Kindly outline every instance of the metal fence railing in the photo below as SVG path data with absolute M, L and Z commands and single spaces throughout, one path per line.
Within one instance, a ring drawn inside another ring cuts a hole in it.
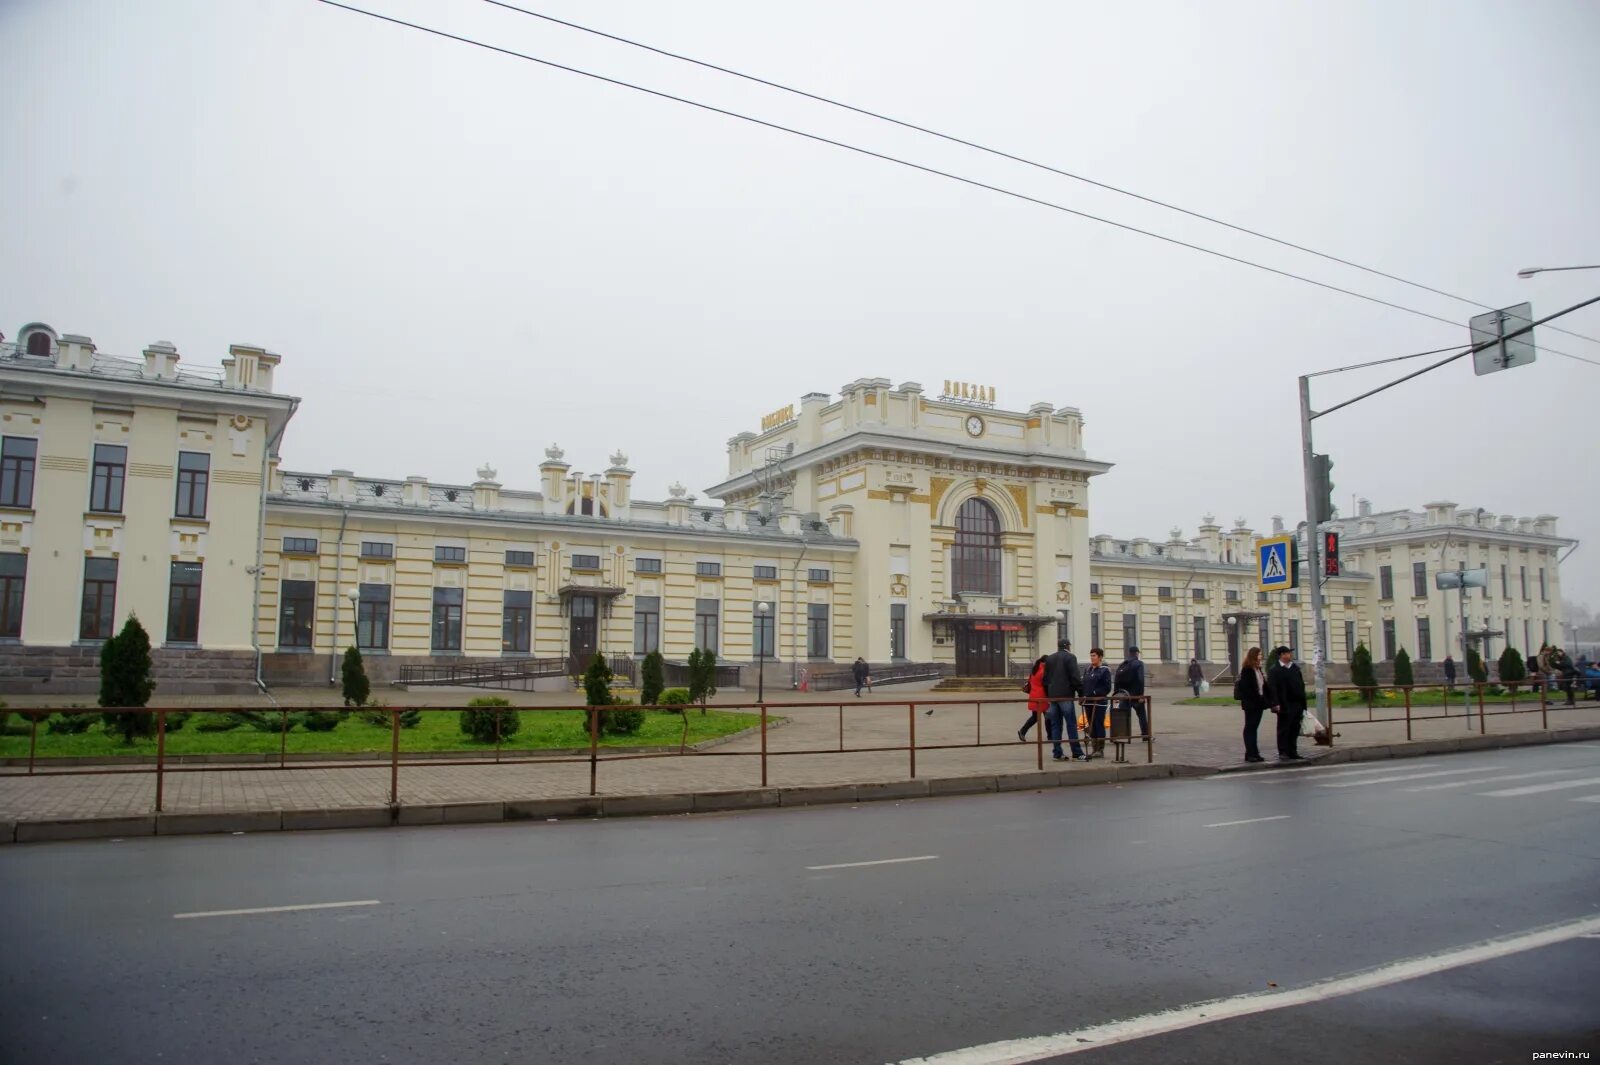
M 1548 729 L 1552 688 L 1535 680 L 1518 683 L 1472 683 L 1449 685 L 1378 685 L 1371 687 L 1352 685 L 1329 686 L 1330 699 L 1329 720 L 1324 723 L 1333 737 L 1336 724 L 1349 726 L 1404 721 L 1407 741 L 1412 739 L 1415 723 L 1447 719 L 1464 721 L 1469 729 L 1475 716 L 1480 734 L 1486 734 L 1488 717 L 1539 713 L 1542 729 Z M 1562 703 L 1561 707 L 1581 705 L 1576 698 Z M 1353 693 L 1354 698 L 1343 700 L 1337 698 L 1338 693 Z

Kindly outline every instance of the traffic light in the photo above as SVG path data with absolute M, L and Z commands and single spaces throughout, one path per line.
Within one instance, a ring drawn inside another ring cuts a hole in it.
M 1315 512 L 1311 517 L 1314 523 L 1319 524 L 1332 520 L 1333 514 L 1333 484 L 1331 480 L 1331 470 L 1333 465 L 1331 457 L 1325 454 L 1313 454 L 1311 471 L 1312 481 L 1312 496 Z
M 1323 560 L 1325 577 L 1339 577 L 1341 573 L 1339 546 L 1340 535 L 1336 532 L 1330 531 L 1323 534 Z

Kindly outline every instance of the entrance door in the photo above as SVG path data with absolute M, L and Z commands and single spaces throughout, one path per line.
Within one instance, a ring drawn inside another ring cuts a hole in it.
M 957 674 L 961 676 L 1003 676 L 1005 672 L 1005 634 L 999 631 L 997 626 L 993 629 L 980 629 L 969 624 L 958 629 L 956 643 L 956 658 Z
M 1247 619 L 1236 617 L 1230 619 L 1236 623 L 1227 626 L 1228 630 L 1228 657 L 1231 675 L 1238 677 L 1241 659 L 1241 644 L 1243 637 L 1243 629 Z
M 570 602 L 570 643 L 571 669 L 574 675 L 581 674 L 590 664 L 597 647 L 597 600 L 591 595 L 574 595 Z

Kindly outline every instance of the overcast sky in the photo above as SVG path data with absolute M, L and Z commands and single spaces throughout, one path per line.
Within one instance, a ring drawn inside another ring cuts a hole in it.
M 619 447 L 630 454 L 640 497 L 658 499 L 675 479 L 699 492 L 726 474 L 725 440 L 796 397 L 869 375 L 937 387 L 948 377 L 992 384 L 1009 410 L 1043 400 L 1084 410 L 1090 455 L 1117 464 L 1091 491 L 1094 530 L 1119 536 L 1191 534 L 1205 512 L 1267 528 L 1272 514 L 1301 518 L 1295 375 L 1460 342 L 1473 308 L 1069 181 L 469 0 L 370 0 L 363 6 L 866 146 L 1398 302 L 1463 324 L 1435 323 L 930 175 L 302 0 L 0 0 L 0 329 L 39 319 L 126 356 L 169 338 L 191 366 L 215 366 L 231 341 L 262 344 L 284 355 L 279 387 L 306 399 L 281 448 L 287 467 L 468 483 L 487 460 L 510 487 L 535 488 L 543 447 L 558 441 L 575 467 L 593 472 Z M 526 6 L 911 120 L 1501 307 L 1529 299 L 1541 315 L 1600 292 L 1600 271 L 1515 278 L 1518 267 L 1600 262 L 1600 6 L 1586 0 L 1485 3 L 792 3 L 521 0 Z M 1443 499 L 1523 516 L 1553 512 L 1582 544 L 1563 569 L 1566 597 L 1600 605 L 1600 493 L 1594 473 L 1600 368 L 1542 352 L 1534 366 L 1477 379 L 1464 361 L 1317 423 L 1343 505 L 1359 493 L 1381 510 Z M 1319 406 L 1378 383 L 1390 369 L 1318 381 Z M 1600 361 L 1600 344 L 1541 329 L 1539 343 Z M 1600 338 L 1600 306 L 1559 323 Z

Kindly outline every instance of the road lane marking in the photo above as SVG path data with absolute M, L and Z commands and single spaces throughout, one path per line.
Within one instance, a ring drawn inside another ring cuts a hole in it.
M 1021 1065 L 1246 1016 L 1304 1005 L 1376 989 L 1600 933 L 1600 916 L 1592 916 L 1507 937 L 1487 940 L 1442 952 L 1405 960 L 1297 988 L 1218 999 L 1067 1032 L 995 1042 L 901 1061 L 897 1065 Z
M 1457 781 L 1405 788 L 1405 792 L 1424 792 L 1458 788 L 1463 787 L 1556 775 L 1575 771 L 1571 769 L 1553 769 L 1485 778 L 1477 780 Z
M 1526 786 L 1479 793 L 1474 794 L 1491 797 L 1515 797 L 1580 787 L 1600 785 L 1600 778 L 1590 778 L 1582 780 L 1558 782 Z
M 1248 824 L 1288 819 L 1293 815 L 1276 815 L 1272 816 L 1208 824 L 1202 827 L 1210 828 L 1225 827 Z
M 804 867 L 809 871 L 815 871 L 872 866 L 913 862 L 918 862 L 939 859 L 939 855 L 918 856 L 855 862 L 819 865 Z
M 1319 766 L 1309 765 L 1304 767 L 1253 771 L 1240 771 L 1203 778 L 1202 780 L 1214 782 L 1255 782 L 1261 778 L 1290 774 L 1301 775 L 1311 773 L 1322 774 L 1338 772 L 1342 775 L 1353 775 L 1394 772 L 1400 769 L 1427 768 L 1441 763 L 1408 763 L 1402 767 L 1388 765 L 1377 767 L 1344 764 L 1331 766 Z
M 1573 797 L 1570 801 L 1589 803 L 1600 803 L 1600 795 L 1596 795 L 1592 796 Z
M 289 905 L 281 906 L 178 913 L 173 915 L 174 919 L 189 919 L 263 914 L 379 905 L 381 900 L 353 900 L 349 901 Z
M 1393 776 L 1365 779 L 1357 781 L 1346 781 L 1317 785 L 1322 788 L 1340 788 L 1401 782 L 1410 780 L 1491 772 L 1504 767 L 1497 765 L 1465 769 L 1445 770 L 1422 773 L 1406 773 Z

